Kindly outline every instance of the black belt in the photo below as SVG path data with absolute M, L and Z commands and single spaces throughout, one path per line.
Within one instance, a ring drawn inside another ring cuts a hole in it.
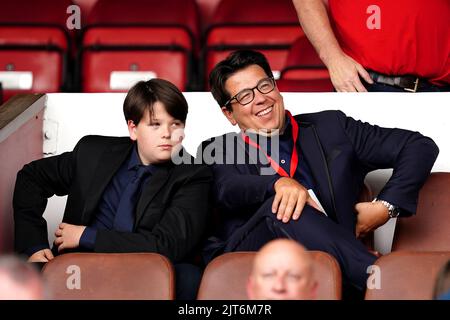
M 380 83 L 404 89 L 406 91 L 411 92 L 415 92 L 424 84 L 429 84 L 427 80 L 425 79 L 407 75 L 408 76 L 390 76 L 382 74 L 372 71 L 368 71 L 369 74 L 374 82 Z

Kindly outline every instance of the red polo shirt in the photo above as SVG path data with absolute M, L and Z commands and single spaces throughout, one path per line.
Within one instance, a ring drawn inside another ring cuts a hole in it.
M 425 78 L 436 84 L 450 84 L 450 0 L 329 0 L 330 19 L 339 43 L 344 51 L 367 69 L 390 75 L 414 75 Z

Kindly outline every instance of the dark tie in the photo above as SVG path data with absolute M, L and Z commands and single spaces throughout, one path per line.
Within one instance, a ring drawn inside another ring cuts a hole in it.
M 134 177 L 130 181 L 124 190 L 119 202 L 119 203 L 114 220 L 114 224 L 113 226 L 114 230 L 126 232 L 131 232 L 133 228 L 135 217 L 134 211 L 138 200 L 137 198 L 142 182 L 151 174 L 150 166 L 145 166 L 141 165 L 136 167 L 136 172 Z

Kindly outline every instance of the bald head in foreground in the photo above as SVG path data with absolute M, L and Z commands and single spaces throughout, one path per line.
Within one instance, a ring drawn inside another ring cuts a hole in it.
M 313 300 L 316 296 L 317 283 L 313 276 L 313 262 L 311 257 L 305 248 L 295 241 L 286 239 L 278 239 L 270 242 L 261 248 L 256 255 L 253 266 L 247 285 L 247 293 L 249 298 L 253 300 Z
M 15 256 L 8 255 L 6 256 L 0 256 L 0 300 L 41 300 L 45 298 L 45 292 L 44 283 L 39 272 L 30 264 L 29 264 Z

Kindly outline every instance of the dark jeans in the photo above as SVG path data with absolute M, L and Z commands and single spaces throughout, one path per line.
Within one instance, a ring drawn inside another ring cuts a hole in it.
M 357 239 L 353 233 L 333 221 L 322 213 L 307 205 L 304 208 L 300 217 L 297 221 L 291 219 L 288 223 L 284 223 L 276 219 L 276 215 L 271 212 L 273 197 L 265 201 L 259 209 L 249 220 L 246 224 L 233 233 L 229 239 L 225 248 L 225 252 L 240 251 L 257 251 L 266 243 L 271 240 L 277 238 L 290 238 L 302 243 L 308 250 L 317 250 L 326 252 L 335 257 L 341 268 L 344 277 L 344 281 L 350 283 L 360 290 L 364 290 L 366 286 L 366 281 L 368 277 L 367 271 L 367 267 L 375 263 L 377 257 L 370 253 L 366 247 Z

